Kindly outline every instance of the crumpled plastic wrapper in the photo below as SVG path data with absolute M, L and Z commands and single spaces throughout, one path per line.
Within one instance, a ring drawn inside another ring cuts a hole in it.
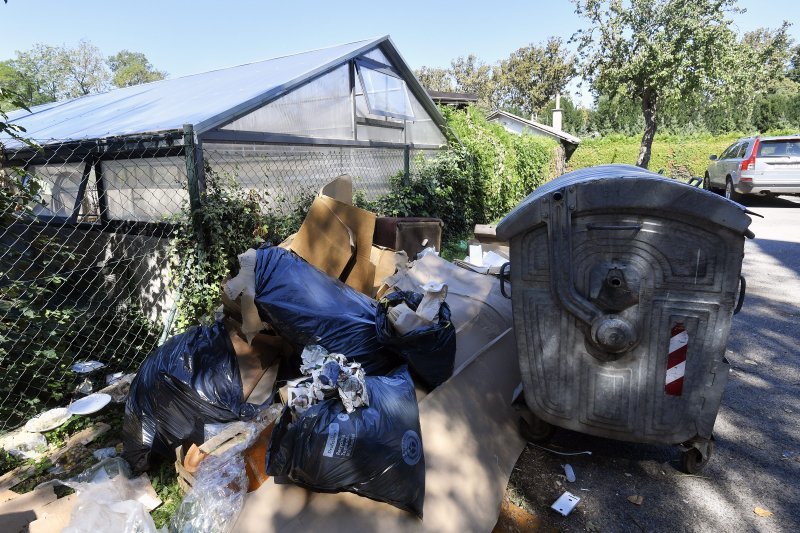
M 369 401 L 364 372 L 359 363 L 349 362 L 343 354 L 330 354 L 322 346 L 312 345 L 305 348 L 301 356 L 303 362 L 299 370 L 311 378 L 295 382 L 290 388 L 290 406 L 299 414 L 303 414 L 312 404 L 338 395 L 344 405 L 347 412 L 352 413 L 356 407 L 369 406 Z
M 184 498 L 178 510 L 172 519 L 170 531 L 186 533 L 202 532 L 225 533 L 231 531 L 244 504 L 248 483 L 244 459 L 241 453 L 231 453 L 221 457 L 210 456 L 201 462 L 195 475 L 195 483 Z
M 123 533 L 158 533 L 149 512 L 161 504 L 161 500 L 149 494 L 150 482 L 146 474 L 129 480 L 130 470 L 127 464 L 120 458 L 107 459 L 68 481 L 58 481 L 57 483 L 73 488 L 78 494 L 77 502 L 72 514 L 70 523 L 63 531 L 69 533 L 94 533 L 98 531 L 113 531 Z
M 194 475 L 195 480 L 190 491 L 186 495 L 171 521 L 170 532 L 191 533 L 199 532 L 210 533 L 227 533 L 231 531 L 243 507 L 249 484 L 243 453 L 255 442 L 259 435 L 278 414 L 281 410 L 276 406 L 261 411 L 252 422 L 239 421 L 225 424 L 205 424 L 204 435 L 207 441 L 231 428 L 237 428 L 242 434 L 244 438 L 237 440 L 235 445 L 226 450 L 218 457 L 213 451 L 201 461 Z

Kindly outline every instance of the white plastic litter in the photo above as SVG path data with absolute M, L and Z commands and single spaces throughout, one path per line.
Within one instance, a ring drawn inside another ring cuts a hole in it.
M 24 426 L 26 431 L 33 432 L 45 432 L 56 428 L 64 424 L 71 416 L 67 408 L 55 408 L 40 414 L 29 420 Z
M 228 297 L 233 301 L 241 295 L 241 306 L 243 322 L 241 329 L 249 344 L 254 337 L 263 327 L 254 301 L 255 295 L 255 270 L 257 259 L 257 253 L 255 249 L 249 249 L 238 257 L 240 268 L 239 273 L 225 284 L 223 289 Z
M 576 477 L 573 469 L 570 464 L 564 464 L 566 465 L 562 465 L 564 469 L 566 477 L 568 482 L 574 482 L 576 481 Z
M 112 458 L 118 456 L 116 448 L 112 447 L 107 447 L 105 448 L 101 448 L 94 451 L 93 455 L 96 459 L 101 460 L 108 458 Z
M 40 433 L 23 430 L 18 430 L 0 437 L 0 449 L 3 449 L 14 457 L 28 459 L 33 459 L 39 457 L 43 452 L 47 451 L 47 441 L 44 435 Z
M 90 373 L 101 368 L 105 367 L 105 364 L 98 361 L 90 360 L 81 361 L 74 363 L 71 367 L 73 372 L 81 374 Z
M 107 405 L 111 401 L 111 397 L 109 394 L 101 393 L 95 393 L 78 400 L 69 405 L 67 409 L 70 414 L 81 415 L 85 415 L 97 412 Z
M 162 502 L 158 499 L 154 499 L 149 492 L 150 482 L 146 474 L 134 479 L 128 479 L 122 471 L 111 477 L 105 467 L 95 470 L 90 481 L 68 481 L 62 483 L 76 490 L 79 496 L 69 524 L 61 533 L 96 533 L 102 531 L 111 531 L 123 533 L 156 533 L 157 531 L 149 512 Z

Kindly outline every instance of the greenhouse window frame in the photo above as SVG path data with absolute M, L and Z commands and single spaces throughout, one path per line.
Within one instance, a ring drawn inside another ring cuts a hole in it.
M 359 57 L 354 60 L 356 73 L 365 100 L 370 114 L 405 121 L 414 121 L 415 117 L 411 108 L 411 100 L 409 96 L 409 86 L 405 79 L 391 67 L 365 57 Z M 366 69 L 391 78 L 397 79 L 402 85 L 403 94 L 407 110 L 412 114 L 407 114 L 390 111 L 378 108 L 367 90 L 362 69 Z

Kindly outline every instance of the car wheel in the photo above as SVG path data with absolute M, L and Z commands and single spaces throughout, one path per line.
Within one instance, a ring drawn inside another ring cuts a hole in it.
M 725 197 L 733 201 L 737 202 L 741 202 L 742 195 L 735 190 L 731 178 L 727 178 L 726 182 L 725 193 Z

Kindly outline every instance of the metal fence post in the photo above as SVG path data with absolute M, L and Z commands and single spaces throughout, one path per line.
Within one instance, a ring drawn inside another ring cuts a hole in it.
M 205 250 L 205 240 L 201 217 L 202 207 L 198 167 L 197 169 L 196 147 L 193 128 L 192 124 L 184 124 L 183 131 L 188 188 L 189 195 L 191 216 L 199 251 Z
M 403 179 L 404 185 L 408 185 L 410 182 L 410 147 L 407 143 L 404 147 L 403 160 L 404 169 L 403 172 Z

